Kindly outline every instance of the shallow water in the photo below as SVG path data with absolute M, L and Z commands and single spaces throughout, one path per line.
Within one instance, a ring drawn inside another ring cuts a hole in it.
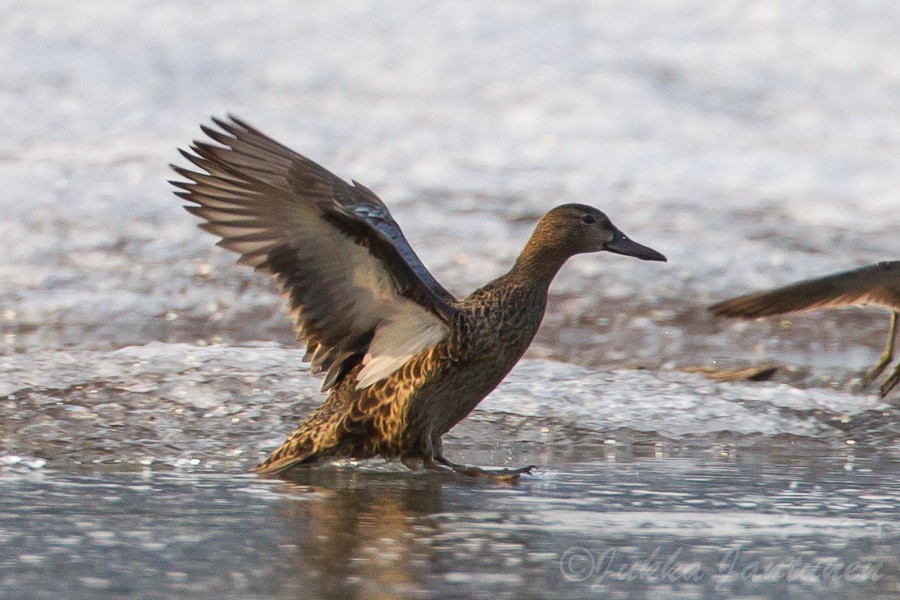
M 415 2 L 306 4 L 277 0 L 262 9 L 241 2 L 0 3 L 0 470 L 0 598 L 347 597 L 897 598 L 900 594 L 900 415 L 897 394 L 884 400 L 857 384 L 884 344 L 888 318 L 882 310 L 858 309 L 744 323 L 717 321 L 704 310 L 709 303 L 743 292 L 897 257 L 900 132 L 900 15 L 895 2 L 684 2 L 460 2 L 423 9 Z M 293 483 L 245 476 L 321 398 L 269 281 L 233 264 L 171 196 L 168 166 L 210 115 L 234 112 L 349 179 L 359 179 L 385 199 L 425 263 L 450 290 L 461 296 L 508 268 L 539 215 L 559 202 L 582 202 L 602 208 L 629 236 L 668 255 L 667 265 L 608 255 L 575 257 L 554 282 L 546 322 L 524 362 L 446 439 L 449 457 L 476 464 L 540 466 L 516 485 L 443 477 L 384 463 L 339 464 L 312 471 Z M 711 381 L 695 370 L 777 366 L 771 381 Z
M 632 461 L 558 463 L 514 485 L 358 466 L 316 469 L 291 482 L 261 481 L 255 477 L 184 473 L 31 473 L 1 480 L 0 521 L 7 554 L 0 592 L 13 598 L 23 590 L 72 598 L 120 597 L 241 598 L 308 597 L 442 597 L 567 598 L 622 597 L 694 598 L 698 597 L 895 598 L 898 569 L 900 471 L 883 461 L 807 455 L 778 463 L 737 460 L 715 461 L 646 458 Z
M 0 364 L 4 383 L 0 429 L 7 453 L 0 458 L 0 545 L 3 549 L 0 595 L 12 597 L 287 597 L 598 597 L 694 597 L 894 598 L 900 584 L 900 440 L 896 409 L 869 396 L 825 390 L 799 390 L 783 384 L 714 383 L 696 374 L 597 370 L 546 360 L 525 360 L 487 401 L 446 437 L 446 453 L 456 461 L 487 465 L 539 464 L 538 471 L 514 484 L 411 471 L 395 462 L 340 463 L 302 472 L 287 482 L 240 474 L 267 454 L 317 400 L 317 381 L 298 368 L 302 351 L 265 344 L 230 348 L 155 343 L 112 352 L 78 351 L 6 356 Z

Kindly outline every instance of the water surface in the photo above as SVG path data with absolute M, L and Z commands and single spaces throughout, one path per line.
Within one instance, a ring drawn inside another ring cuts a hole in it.
M 33 473 L 3 478 L 0 519 L 6 556 L 0 591 L 9 598 L 30 589 L 31 597 L 254 598 L 307 597 L 507 597 L 511 598 L 686 597 L 896 598 L 898 568 L 900 472 L 878 460 L 802 455 L 776 464 L 756 460 L 638 459 L 629 461 L 561 463 L 513 485 L 355 465 L 317 469 L 288 482 L 262 481 L 250 476 L 147 471 L 128 474 L 97 471 L 79 474 Z

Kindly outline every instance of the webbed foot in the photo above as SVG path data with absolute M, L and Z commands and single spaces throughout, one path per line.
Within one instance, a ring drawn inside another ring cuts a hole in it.
M 881 386 L 879 391 L 882 398 L 886 396 L 900 381 L 900 363 L 894 371 L 884 382 Z
M 862 382 L 863 386 L 868 386 L 881 374 L 893 359 L 896 333 L 898 328 L 898 321 L 900 321 L 900 311 L 894 310 L 891 314 L 887 343 L 878 361 L 871 369 L 866 372 L 862 378 Z M 900 365 L 897 368 L 882 385 L 880 389 L 881 396 L 884 397 L 897 383 L 900 378 Z
M 519 468 L 488 468 L 454 463 L 450 461 L 442 456 L 438 456 L 433 460 L 445 468 L 449 469 L 458 474 L 470 477 L 478 477 L 491 478 L 506 481 L 517 481 L 522 474 L 529 474 L 538 466 L 530 465 Z
M 861 383 L 863 387 L 868 387 L 885 369 L 892 360 L 892 356 L 890 355 L 886 356 L 882 355 L 877 363 L 861 377 Z

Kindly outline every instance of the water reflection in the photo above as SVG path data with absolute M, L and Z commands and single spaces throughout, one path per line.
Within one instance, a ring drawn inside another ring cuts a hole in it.
M 421 540 L 431 538 L 439 531 L 439 525 L 432 517 L 444 511 L 444 479 L 430 474 L 407 476 L 396 473 L 375 474 L 341 470 L 324 469 L 300 471 L 285 486 L 294 497 L 299 491 L 304 497 L 284 500 L 273 509 L 283 527 L 285 542 L 296 548 L 291 559 L 296 562 L 297 571 L 309 574 L 317 596 L 324 597 L 404 598 L 419 589 L 423 558 L 417 550 Z
M 792 462 L 784 458 L 771 462 L 751 460 L 699 464 L 689 459 L 639 460 L 627 463 L 583 463 L 545 472 L 511 487 L 422 473 L 382 472 L 352 467 L 303 470 L 275 488 L 281 497 L 273 507 L 286 574 L 312 597 L 387 598 L 464 594 L 477 590 L 484 595 L 514 591 L 518 597 L 590 598 L 609 593 L 624 596 L 669 593 L 682 597 L 752 597 L 770 594 L 804 598 L 853 598 L 864 592 L 871 598 L 892 598 L 900 582 L 895 549 L 900 540 L 896 525 L 900 488 L 883 475 L 896 472 L 896 464 L 861 459 L 845 464 L 842 459 L 800 457 Z

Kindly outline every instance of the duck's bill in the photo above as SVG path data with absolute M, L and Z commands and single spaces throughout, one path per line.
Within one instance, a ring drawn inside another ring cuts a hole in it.
M 635 242 L 630 239 L 621 232 L 617 230 L 614 235 L 613 239 L 605 245 L 604 249 L 609 252 L 634 257 L 643 260 L 659 261 L 666 262 L 667 260 L 664 255 L 648 247 Z

